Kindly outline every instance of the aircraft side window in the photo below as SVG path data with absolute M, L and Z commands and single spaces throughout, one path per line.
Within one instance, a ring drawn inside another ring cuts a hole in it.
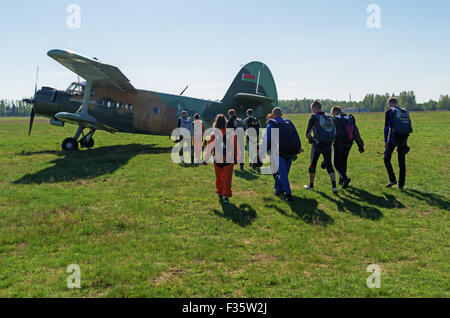
M 108 100 L 106 104 L 107 108 L 111 108 L 114 107 L 114 102 L 112 100 Z
M 127 109 L 125 110 L 131 110 L 132 108 L 132 104 L 126 104 L 125 108 Z
M 98 102 L 98 107 L 104 107 L 106 103 L 105 99 L 103 98 L 104 99 L 100 99 Z

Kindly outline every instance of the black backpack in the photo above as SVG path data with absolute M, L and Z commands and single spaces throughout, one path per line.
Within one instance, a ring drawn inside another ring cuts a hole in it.
M 279 147 L 280 155 L 290 156 L 297 155 L 301 149 L 301 143 L 300 138 L 296 129 L 293 123 L 288 119 L 284 119 L 282 123 L 275 120 L 271 120 L 270 122 L 273 128 L 279 128 Z
M 412 124 L 408 110 L 407 110 L 403 108 L 394 108 L 392 109 L 393 113 L 393 119 L 394 117 L 393 126 L 393 130 L 396 135 L 407 136 L 413 132 Z
M 258 119 L 252 116 L 249 116 L 247 119 L 246 125 L 247 130 L 249 128 L 253 128 L 257 130 L 258 131 L 260 127 L 260 124 Z
M 352 144 L 355 138 L 356 127 L 356 123 L 354 118 L 351 114 L 349 115 L 341 115 L 337 117 L 335 117 L 337 121 L 336 137 L 336 141 L 340 143 L 347 144 Z

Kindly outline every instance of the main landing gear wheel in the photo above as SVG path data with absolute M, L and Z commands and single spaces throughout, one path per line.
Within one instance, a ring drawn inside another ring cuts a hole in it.
M 86 143 L 85 139 L 83 137 L 80 141 L 80 146 L 82 147 L 89 148 L 93 148 L 94 146 L 94 139 L 91 137 L 89 141 Z
M 77 151 L 78 149 L 78 143 L 76 139 L 72 138 L 67 138 L 63 141 L 62 146 L 62 150 L 65 151 Z

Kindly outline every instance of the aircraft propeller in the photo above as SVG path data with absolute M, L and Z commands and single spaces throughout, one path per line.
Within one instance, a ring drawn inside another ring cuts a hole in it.
M 35 101 L 34 98 L 36 97 L 38 80 L 39 70 L 39 65 L 37 68 L 36 77 L 35 88 L 34 97 L 29 99 L 23 99 L 22 101 L 28 104 L 31 104 L 32 106 L 30 117 L 29 130 L 29 136 L 31 135 L 31 131 L 32 129 L 33 123 L 36 113 L 34 106 Z

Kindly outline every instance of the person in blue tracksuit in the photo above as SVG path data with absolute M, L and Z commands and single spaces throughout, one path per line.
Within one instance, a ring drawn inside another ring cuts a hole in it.
M 274 186 L 275 191 L 275 195 L 279 196 L 286 193 L 286 199 L 289 203 L 293 201 L 292 191 L 290 185 L 289 178 L 289 174 L 292 163 L 296 158 L 296 155 L 287 155 L 279 152 L 278 149 L 279 157 L 279 165 L 277 173 L 274 174 L 275 183 Z M 261 149 L 266 149 L 267 143 L 271 144 L 271 134 L 272 128 L 275 128 L 276 123 L 282 124 L 286 121 L 282 118 L 282 113 L 280 107 L 273 108 L 272 118 L 269 122 L 262 142 Z M 271 145 L 271 147 L 277 147 L 280 145 Z M 281 140 L 284 136 L 279 136 Z

